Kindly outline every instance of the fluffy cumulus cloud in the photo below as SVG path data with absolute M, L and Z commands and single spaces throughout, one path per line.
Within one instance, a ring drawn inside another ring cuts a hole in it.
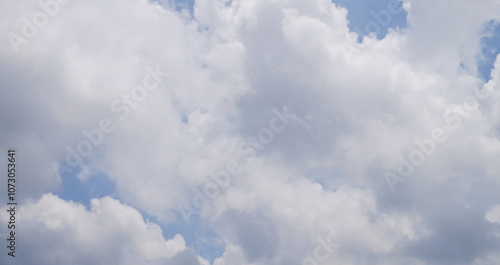
M 156 224 L 144 221 L 140 213 L 135 209 L 109 197 L 104 197 L 100 199 L 92 199 L 90 209 L 86 209 L 83 205 L 63 200 L 48 192 L 37 203 L 27 203 L 19 209 L 20 220 L 18 224 L 23 229 L 17 240 L 24 243 L 18 255 L 20 264 L 142 264 L 165 264 L 175 260 L 182 264 L 200 264 L 195 254 L 186 247 L 186 243 L 181 235 L 177 235 L 171 239 L 165 241 L 160 227 Z M 1 220 L 7 222 L 7 217 Z
M 29 0 L 0 2 L 0 74 L 3 94 L 0 98 L 1 150 L 15 148 L 18 154 L 17 257 L 13 259 L 2 249 L 1 259 L 20 264 L 194 264 L 206 265 L 371 264 L 500 264 L 500 232 L 499 160 L 500 154 L 500 56 L 492 59 L 491 79 L 483 80 L 477 69 L 484 56 L 484 38 L 490 36 L 500 21 L 500 6 L 497 0 L 464 1 L 439 1 L 425 0 L 383 1 L 385 9 L 372 11 L 373 20 L 358 28 L 367 29 L 387 26 L 396 14 L 407 13 L 407 28 L 390 28 L 382 39 L 373 33 L 360 37 L 348 19 L 349 9 L 327 0 L 196 0 L 191 8 L 173 1 L 119 0 L 96 1 Z M 113 191 L 85 202 L 71 197 L 83 184 L 113 182 Z M 3 200 L 1 222 L 7 224 L 11 215 Z M 0 232 L 6 238 L 10 230 L 2 224 Z

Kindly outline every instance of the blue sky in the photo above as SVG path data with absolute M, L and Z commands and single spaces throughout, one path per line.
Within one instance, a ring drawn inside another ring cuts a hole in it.
M 61 198 L 74 201 L 82 204 L 88 207 L 92 198 L 100 198 L 106 196 L 112 196 L 115 190 L 116 185 L 114 181 L 105 174 L 101 172 L 94 172 L 89 175 L 87 179 L 81 180 L 76 177 L 81 173 L 81 168 L 75 168 L 73 172 L 62 175 L 62 184 L 55 193 Z
M 347 8 L 349 24 L 350 29 L 362 37 L 371 33 L 378 33 L 377 38 L 382 38 L 386 35 L 389 28 L 398 29 L 403 29 L 407 27 L 406 18 L 407 14 L 404 10 L 395 14 L 390 13 L 391 15 L 388 23 L 383 22 L 379 22 L 377 15 L 385 11 L 389 11 L 388 7 L 390 3 L 395 2 L 391 0 L 379 0 L 375 1 L 365 0 L 358 1 L 344 0 L 333 1 L 333 2 L 343 7 Z M 377 24 L 380 28 L 380 32 L 376 32 L 377 27 L 366 26 L 371 22 L 377 22 Z M 385 21 L 385 19 L 381 21 Z
M 496 58 L 496 57 L 500 52 L 499 44 L 500 42 L 500 25 L 491 21 L 487 27 L 487 31 L 492 31 L 488 34 L 491 36 L 484 37 L 481 42 L 482 46 L 482 53 L 484 57 L 480 62 L 478 68 L 480 75 L 483 80 L 489 80 L 491 77 L 490 73 Z

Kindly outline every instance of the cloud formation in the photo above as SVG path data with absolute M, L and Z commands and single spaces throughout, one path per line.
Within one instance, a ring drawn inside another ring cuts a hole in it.
M 3 82 L 0 102 L 1 148 L 17 147 L 19 155 L 20 218 L 19 261 L 24 264 L 208 264 L 218 265 L 323 264 L 499 264 L 499 168 L 500 56 L 496 57 L 490 80 L 482 80 L 477 70 L 482 54 L 481 39 L 489 34 L 488 27 L 500 23 L 500 5 L 494 0 L 444 2 L 405 0 L 398 6 L 407 12 L 407 29 L 390 29 L 382 40 L 370 33 L 359 41 L 347 18 L 348 10 L 327 0 L 248 0 L 242 1 L 196 0 L 192 11 L 176 10 L 173 1 L 120 0 L 82 1 L 31 0 L 21 2 L 5 1 L 0 4 L 0 36 L 0 78 Z M 55 195 L 72 177 L 83 181 L 89 178 L 105 178 L 117 185 L 111 197 L 94 198 L 89 203 L 66 201 Z M 241 172 L 232 175 L 227 186 L 203 205 L 186 225 L 179 206 L 192 204 L 198 193 L 214 180 L 211 174 L 226 170 L 230 161 L 237 161 Z M 75 166 L 65 170 L 69 147 L 76 150 L 94 129 L 108 127 L 114 126 Z M 288 115 L 287 125 L 268 142 L 262 132 L 276 116 L 276 109 Z M 152 69 L 166 73 L 155 89 L 142 93 L 140 87 Z M 216 234 L 216 244 L 200 233 L 188 238 L 184 225 L 196 227 L 204 224 Z M 48 14 L 47 24 L 36 26 L 37 33 L 28 38 L 23 35 L 41 12 Z M 409 175 L 404 176 L 415 150 L 425 155 Z M 203 249 L 213 245 L 221 246 L 221 252 L 205 255 Z M 14 32 L 28 40 L 19 45 L 11 43 Z M 430 153 L 427 139 L 447 139 L 436 143 Z M 491 93 L 483 100 L 469 101 L 486 92 Z M 2 224 L 8 218 L 3 209 Z

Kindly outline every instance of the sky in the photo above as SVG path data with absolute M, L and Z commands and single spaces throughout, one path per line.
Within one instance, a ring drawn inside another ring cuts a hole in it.
M 500 264 L 500 99 L 500 3 L 496 0 L 465 1 L 397 0 L 187 0 L 87 0 L 0 1 L 0 148 L 5 154 L 0 166 L 3 176 L 0 182 L 0 264 L 24 264 L 293 265 L 345 264 L 360 265 L 395 265 Z M 16 150 L 16 185 L 15 228 L 9 228 L 12 205 L 8 205 L 8 151 Z M 11 233 L 15 231 L 15 251 L 9 248 Z

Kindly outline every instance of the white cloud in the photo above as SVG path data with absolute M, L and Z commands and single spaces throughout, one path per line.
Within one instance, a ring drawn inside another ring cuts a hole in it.
M 145 222 L 138 211 L 109 197 L 98 199 L 92 199 L 90 209 L 86 209 L 83 205 L 65 201 L 50 193 L 44 195 L 38 202 L 25 204 L 18 211 L 18 229 L 20 235 L 18 239 L 18 254 L 17 259 L 26 264 L 135 264 L 162 264 L 187 250 L 184 238 L 178 234 L 170 240 L 164 240 L 161 228 L 157 225 L 148 221 Z M 8 222 L 3 215 L 2 221 Z
M 500 205 L 495 205 L 491 210 L 486 213 L 485 217 L 489 222 L 496 223 L 500 223 Z

